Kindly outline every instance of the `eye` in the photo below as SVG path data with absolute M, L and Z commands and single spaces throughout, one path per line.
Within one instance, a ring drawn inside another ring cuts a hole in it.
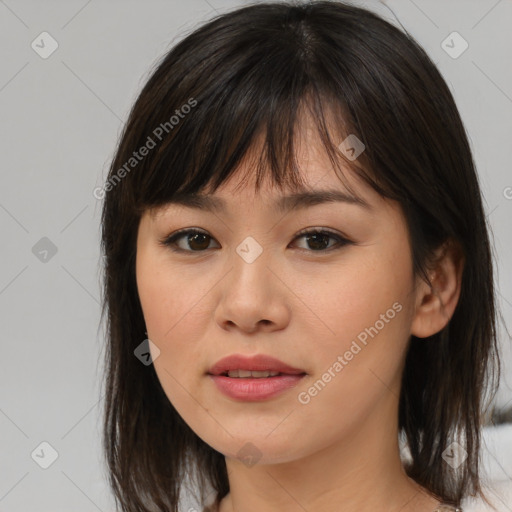
M 328 252 L 349 244 L 353 242 L 337 233 L 320 228 L 316 228 L 312 230 L 302 230 L 294 240 L 297 240 L 304 237 L 307 241 L 307 244 L 311 247 L 314 252 Z M 329 247 L 329 239 L 337 241 L 335 245 Z
M 207 249 L 209 244 L 208 242 L 213 239 L 208 233 L 195 229 L 183 229 L 158 242 L 162 245 L 167 246 L 172 250 L 178 252 L 202 252 Z M 197 248 L 196 249 L 190 250 L 179 246 L 178 241 L 186 236 L 187 237 L 185 241 L 189 248 Z
M 209 248 L 210 241 L 214 240 L 207 232 L 196 229 L 184 229 L 160 240 L 160 244 L 167 247 L 176 252 L 203 252 Z M 302 238 L 306 239 L 307 243 L 311 249 L 307 252 L 327 252 L 354 243 L 336 232 L 320 228 L 302 230 L 294 239 L 294 241 Z M 329 246 L 329 239 L 336 241 L 334 245 Z M 180 239 L 184 239 L 184 246 L 179 244 Z

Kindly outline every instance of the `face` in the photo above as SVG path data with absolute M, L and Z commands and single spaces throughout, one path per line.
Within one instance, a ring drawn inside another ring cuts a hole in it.
M 140 222 L 137 243 L 136 278 L 149 338 L 160 353 L 153 352 L 155 369 L 168 399 L 192 430 L 214 449 L 231 458 L 252 450 L 262 464 L 296 460 L 332 446 L 340 446 L 367 425 L 394 424 L 403 362 L 416 307 L 411 255 L 405 220 L 398 204 L 382 198 L 347 169 L 345 174 L 354 190 L 369 204 L 369 208 L 346 202 L 326 202 L 281 212 L 276 205 L 289 191 L 266 185 L 257 193 L 251 183 L 235 191 L 239 175 L 235 175 L 213 194 L 225 202 L 226 210 L 211 212 L 171 203 L 153 213 L 146 212 Z M 254 400 L 234 398 L 221 392 L 208 372 L 217 361 L 230 354 L 269 355 L 305 373 L 296 383 L 274 396 Z M 318 143 L 312 136 L 299 159 L 309 190 L 328 189 L 347 192 Z M 197 229 L 202 235 L 182 234 L 166 247 L 158 242 L 183 229 Z

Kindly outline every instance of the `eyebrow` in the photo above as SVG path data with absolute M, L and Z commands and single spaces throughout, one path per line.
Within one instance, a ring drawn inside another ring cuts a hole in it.
M 363 199 L 335 189 L 326 189 L 300 192 L 284 196 L 275 201 L 274 208 L 280 212 L 289 211 L 294 211 L 317 205 L 326 203 L 339 202 L 356 205 L 373 212 L 373 207 Z M 210 195 L 194 193 L 177 193 L 167 204 L 176 204 L 204 211 L 223 213 L 227 208 L 227 204 L 224 199 Z

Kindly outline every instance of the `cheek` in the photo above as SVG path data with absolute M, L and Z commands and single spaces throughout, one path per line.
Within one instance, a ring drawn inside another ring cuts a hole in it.
M 176 333 L 190 322 L 190 315 L 194 315 L 199 308 L 193 306 L 199 302 L 201 295 L 207 292 L 207 286 L 203 291 L 204 280 L 192 280 L 181 271 L 175 269 L 161 257 L 148 251 L 138 254 L 136 268 L 137 286 L 140 300 L 149 334 L 151 332 L 156 340 L 163 344 L 167 344 L 168 340 L 176 338 Z
M 188 388 L 193 386 L 193 380 L 203 369 L 201 365 L 204 358 L 201 345 L 206 325 L 210 320 L 211 314 L 205 306 L 207 301 L 201 299 L 205 297 L 212 285 L 208 279 L 192 279 L 192 277 L 169 267 L 168 263 L 158 262 L 156 257 L 151 259 L 141 256 L 137 264 L 137 285 L 149 339 L 158 347 L 160 353 L 154 360 L 154 367 L 166 393 L 174 403 L 179 393 L 180 384 Z
M 398 303 L 405 309 L 405 302 L 410 301 L 409 289 L 412 284 L 408 281 L 407 262 L 397 264 L 384 260 L 381 253 L 377 258 L 368 253 L 362 257 L 360 253 L 350 261 L 346 261 L 336 269 L 329 272 L 328 279 L 305 273 L 293 288 L 294 293 L 303 300 L 296 303 L 296 312 L 300 311 L 301 321 L 310 325 L 315 332 L 311 339 L 322 345 L 340 349 L 346 344 L 377 322 L 379 330 L 389 332 L 391 324 L 400 324 L 405 315 L 401 315 L 396 311 L 400 306 L 393 308 L 393 304 Z
M 366 389 L 365 400 L 371 401 L 391 383 L 397 381 L 410 333 L 410 308 L 412 297 L 409 290 L 412 285 L 408 253 L 392 247 L 386 252 L 383 245 L 375 244 L 373 249 L 358 252 L 357 257 L 346 259 L 343 264 L 326 279 L 319 280 L 314 276 L 302 281 L 297 296 L 306 297 L 307 308 L 301 307 L 306 325 L 304 339 L 310 339 L 315 357 L 314 367 L 322 387 L 324 382 L 329 382 L 321 392 L 325 400 L 341 401 L 353 412 L 362 406 L 349 397 L 359 396 Z
M 172 326 L 172 312 L 176 311 L 177 301 L 173 300 L 176 295 L 176 283 L 169 282 L 162 273 L 160 273 L 154 265 L 145 264 L 147 260 L 141 258 L 140 262 L 137 267 L 137 285 L 140 301 L 149 335 L 153 335 L 155 342 L 162 342 L 164 333 Z

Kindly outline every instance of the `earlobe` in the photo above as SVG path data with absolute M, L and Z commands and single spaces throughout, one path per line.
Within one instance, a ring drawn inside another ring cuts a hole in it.
M 447 242 L 437 250 L 436 262 L 429 275 L 432 286 L 422 280 L 417 289 L 416 311 L 411 326 L 411 334 L 420 338 L 431 336 L 442 330 L 449 322 L 456 308 L 460 295 L 464 262 L 464 257 L 460 246 L 453 242 Z

